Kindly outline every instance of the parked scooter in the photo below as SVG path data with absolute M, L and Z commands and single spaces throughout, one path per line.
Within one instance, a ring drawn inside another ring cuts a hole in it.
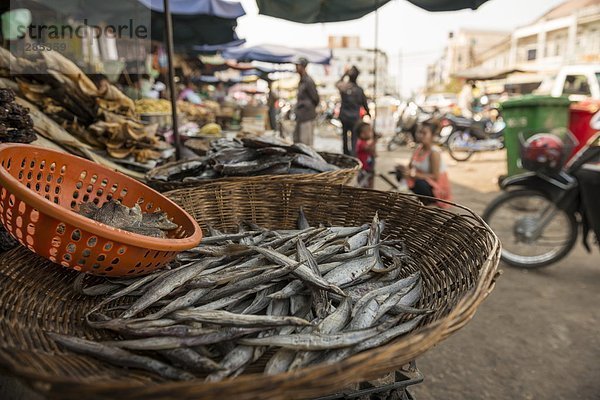
M 539 268 L 555 263 L 567 255 L 575 245 L 580 227 L 582 228 L 583 243 L 587 250 L 591 251 L 587 240 L 591 229 L 595 233 L 596 241 L 600 240 L 600 210 L 598 203 L 600 196 L 600 132 L 563 168 L 562 165 L 572 150 L 555 136 L 546 134 L 535 135 L 522 147 L 521 156 L 522 167 L 532 171 L 504 179 L 500 185 L 505 192 L 489 204 L 484 212 L 483 217 L 500 239 L 503 247 L 501 259 L 512 266 L 524 268 Z
M 421 125 L 425 122 L 431 122 L 438 125 L 441 121 L 443 116 L 437 107 L 431 112 L 427 112 L 413 101 L 406 103 L 399 113 L 394 135 L 388 143 L 387 147 L 388 151 L 392 151 L 401 146 L 416 143 L 416 135 Z M 439 130 L 435 128 L 434 135 L 437 135 Z
M 439 137 L 439 143 L 443 146 L 447 147 L 450 155 L 455 161 L 466 161 L 470 159 L 472 155 L 478 152 L 496 151 L 504 148 L 504 138 L 503 136 L 506 125 L 500 116 L 494 121 L 487 119 L 476 120 L 452 115 L 448 115 L 442 122 L 442 126 Z
M 332 102 L 328 102 L 318 114 L 316 120 L 316 126 L 317 130 L 321 132 L 331 130 L 335 131 L 338 135 L 342 134 L 343 125 L 339 119 L 339 106 Z

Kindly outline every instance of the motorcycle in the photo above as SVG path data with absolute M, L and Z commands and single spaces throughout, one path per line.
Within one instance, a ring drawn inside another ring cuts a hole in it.
M 396 122 L 395 134 L 388 143 L 387 147 L 388 151 L 394 151 L 397 147 L 417 142 L 416 136 L 419 128 L 426 121 L 438 123 L 442 120 L 442 115 L 440 111 L 437 107 L 431 112 L 427 112 L 413 101 L 410 101 L 400 110 L 397 123 Z M 438 132 L 434 132 L 436 135 Z
M 450 156 L 455 160 L 460 162 L 469 160 L 476 152 L 493 151 L 504 149 L 504 138 L 503 136 L 506 125 L 500 116 L 494 121 L 487 119 L 477 120 L 449 115 L 442 120 L 442 126 L 439 137 L 439 143 L 448 149 Z
M 338 136 L 342 134 L 343 125 L 339 119 L 339 107 L 334 103 L 326 103 L 326 104 L 322 111 L 318 115 L 316 121 L 316 125 L 317 129 L 321 131 L 334 130 Z
M 600 133 L 597 133 L 576 155 L 567 165 L 554 172 L 539 170 L 525 173 L 504 179 L 501 184 L 504 193 L 490 203 L 483 214 L 483 218 L 500 238 L 503 248 L 501 257 L 503 261 L 512 266 L 523 268 L 537 268 L 547 266 L 558 261 L 567 255 L 576 243 L 578 234 L 581 227 L 583 244 L 587 251 L 591 251 L 588 240 L 591 229 L 595 234 L 596 241 L 600 241 L 600 209 L 597 204 L 600 197 Z
M 295 116 L 293 106 L 290 102 L 279 100 L 277 106 L 276 123 L 277 121 L 277 130 L 282 138 L 291 135 L 290 130 L 290 126 L 294 126 Z

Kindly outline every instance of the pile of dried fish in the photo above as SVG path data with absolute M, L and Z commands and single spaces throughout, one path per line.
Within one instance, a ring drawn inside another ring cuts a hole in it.
M 171 113 L 172 109 L 171 102 L 165 99 L 140 99 L 135 101 L 135 110 L 137 114 L 143 114 L 166 113 Z
M 253 138 L 233 139 L 223 138 L 212 141 L 206 156 L 172 164 L 152 171 L 148 175 L 151 180 L 170 182 L 190 182 L 238 176 L 272 175 L 295 174 L 312 174 L 336 170 L 340 168 L 325 161 L 322 156 L 310 147 L 301 143 L 291 144 L 277 138 L 255 137 Z
M 147 370 L 167 378 L 183 380 L 198 378 L 214 381 L 237 376 L 246 370 L 256 371 L 261 367 L 266 375 L 295 370 L 318 363 L 335 363 L 357 353 L 380 346 L 414 329 L 430 310 L 415 307 L 421 298 L 422 282 L 412 260 L 398 241 L 387 241 L 382 236 L 386 224 L 375 215 L 372 223 L 354 227 L 310 227 L 301 209 L 297 229 L 271 231 L 252 223 L 241 223 L 238 233 L 226 233 L 213 229 L 200 246 L 180 255 L 178 267 L 139 278 L 97 281 L 93 285 L 85 284 L 83 274 L 75 281 L 76 291 L 92 296 L 108 296 L 87 314 L 87 323 L 94 328 L 111 330 L 119 335 L 119 339 L 97 342 L 50 333 L 50 337 L 67 349 L 92 356 L 114 364 Z M 133 297 L 133 302 L 126 306 L 116 300 L 128 296 Z
M 9 89 L 0 89 L 0 143 L 10 142 L 17 143 L 30 143 L 36 140 L 36 135 L 33 129 L 33 122 L 27 109 L 15 103 L 15 95 L 13 91 Z
M 19 94 L 38 107 L 45 114 L 78 139 L 96 149 L 104 150 L 112 157 L 118 159 L 129 159 L 138 163 L 143 163 L 161 158 L 161 152 L 172 147 L 165 142 L 160 140 L 156 133 L 158 127 L 144 124 L 135 118 L 135 103 L 115 87 L 106 81 L 95 83 L 72 62 L 56 51 L 41 51 L 35 59 L 18 58 L 5 49 L 0 49 L 0 76 L 17 82 Z
M 171 221 L 166 213 L 161 211 L 156 211 L 152 213 L 143 213 L 139 205 L 135 203 L 134 207 L 130 208 L 122 204 L 118 201 L 112 199 L 99 207 L 94 202 L 88 202 L 80 204 L 78 213 L 86 217 L 110 226 L 138 234 L 151 237 L 163 238 L 167 238 L 167 232 L 178 228 L 178 225 Z
M 178 112 L 184 115 L 185 119 L 189 121 L 194 122 L 201 126 L 211 122 L 215 121 L 215 112 L 204 105 L 197 105 L 184 101 L 178 101 L 177 106 Z
M 15 93 L 10 89 L 0 89 L 0 143 L 5 143 L 9 142 L 16 143 L 30 143 L 36 140 L 37 136 L 33 130 L 33 122 L 28 110 L 15 102 Z M 18 242 L 0 224 L 0 251 L 5 251 L 17 246 Z

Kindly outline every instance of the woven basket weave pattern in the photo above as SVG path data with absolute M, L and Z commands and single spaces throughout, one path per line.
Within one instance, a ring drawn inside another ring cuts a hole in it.
M 44 330 L 98 339 L 111 337 L 111 333 L 93 330 L 85 326 L 83 316 L 98 300 L 73 293 L 72 282 L 77 274 L 57 267 L 21 249 L 0 256 L 0 301 L 3 317 L 0 323 L 0 364 L 54 396 L 78 400 L 85 389 L 85 398 L 162 399 L 178 398 L 189 399 L 276 399 L 309 398 L 333 393 L 352 383 L 376 378 L 414 359 L 468 322 L 480 304 L 493 288 L 500 248 L 496 237 L 479 217 L 463 209 L 460 214 L 424 207 L 411 196 L 331 185 L 296 184 L 291 182 L 244 183 L 224 182 L 169 193 L 169 197 L 182 206 L 205 228 L 209 224 L 219 229 L 235 229 L 240 219 L 249 220 L 271 228 L 289 228 L 295 225 L 299 206 L 303 207 L 310 223 L 353 225 L 369 222 L 376 210 L 386 223 L 384 236 L 404 240 L 415 262 L 404 267 L 404 277 L 419 268 L 423 278 L 423 296 L 418 305 L 437 309 L 415 331 L 384 346 L 354 356 L 336 365 L 320 365 L 291 373 L 272 376 L 259 375 L 260 366 L 233 380 L 207 384 L 203 382 L 168 382 L 146 373 L 114 367 L 91 358 L 63 351 L 44 336 Z

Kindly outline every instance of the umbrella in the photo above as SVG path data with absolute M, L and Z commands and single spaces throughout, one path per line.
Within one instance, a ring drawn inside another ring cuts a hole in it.
M 163 32 L 169 55 L 169 84 L 171 95 L 173 130 L 178 160 L 180 158 L 181 144 L 178 130 L 177 109 L 175 89 L 173 60 L 174 56 L 174 43 L 178 43 L 180 47 L 192 47 L 200 43 L 212 45 L 234 41 L 238 39 L 234 29 L 237 24 L 236 18 L 245 14 L 243 8 L 240 3 L 233 3 L 219 0 L 138 0 L 144 2 L 152 9 L 152 24 L 153 28 L 152 35 L 155 40 L 161 40 Z M 173 17 L 170 10 L 171 4 L 176 15 Z M 160 28 L 164 21 L 164 30 Z M 177 30 L 173 28 L 174 23 Z
M 196 45 L 215 45 L 230 42 L 238 39 L 235 33 L 237 23 L 236 19 L 246 14 L 241 3 L 222 0 L 169 0 L 169 10 L 172 16 L 174 42 L 178 50 L 185 52 L 191 50 Z M 131 19 L 138 25 L 150 26 L 151 40 L 164 42 L 166 25 L 164 0 L 54 0 L 50 1 L 40 0 L 11 0 L 11 7 L 29 8 L 29 4 L 33 5 L 38 4 L 64 15 L 70 16 L 77 20 L 96 25 L 107 22 L 113 25 L 127 25 Z M 49 22 L 41 20 L 39 24 Z
M 257 0 L 260 14 L 302 23 L 312 23 L 345 21 L 359 18 L 373 11 L 389 2 L 391 0 L 329 0 L 325 1 L 319 0 Z M 407 0 L 411 3 L 428 11 L 450 11 L 468 8 L 475 9 L 488 0 Z
M 222 57 L 226 59 L 232 59 L 243 62 L 258 61 L 283 64 L 296 62 L 299 57 L 305 57 L 310 63 L 321 64 L 329 64 L 332 56 L 330 49 L 312 49 L 292 48 L 276 45 L 258 45 L 260 46 L 242 47 L 227 49 L 222 52 Z
M 170 0 L 169 4 L 172 15 L 207 15 L 229 19 L 236 19 L 246 14 L 241 3 L 221 0 Z M 137 0 L 152 10 L 162 13 L 164 12 L 164 5 L 163 0 Z
M 203 54 L 213 54 L 224 51 L 226 49 L 238 47 L 246 43 L 246 39 L 238 39 L 233 41 L 221 44 L 209 45 L 210 44 L 196 45 L 191 48 L 196 52 Z

